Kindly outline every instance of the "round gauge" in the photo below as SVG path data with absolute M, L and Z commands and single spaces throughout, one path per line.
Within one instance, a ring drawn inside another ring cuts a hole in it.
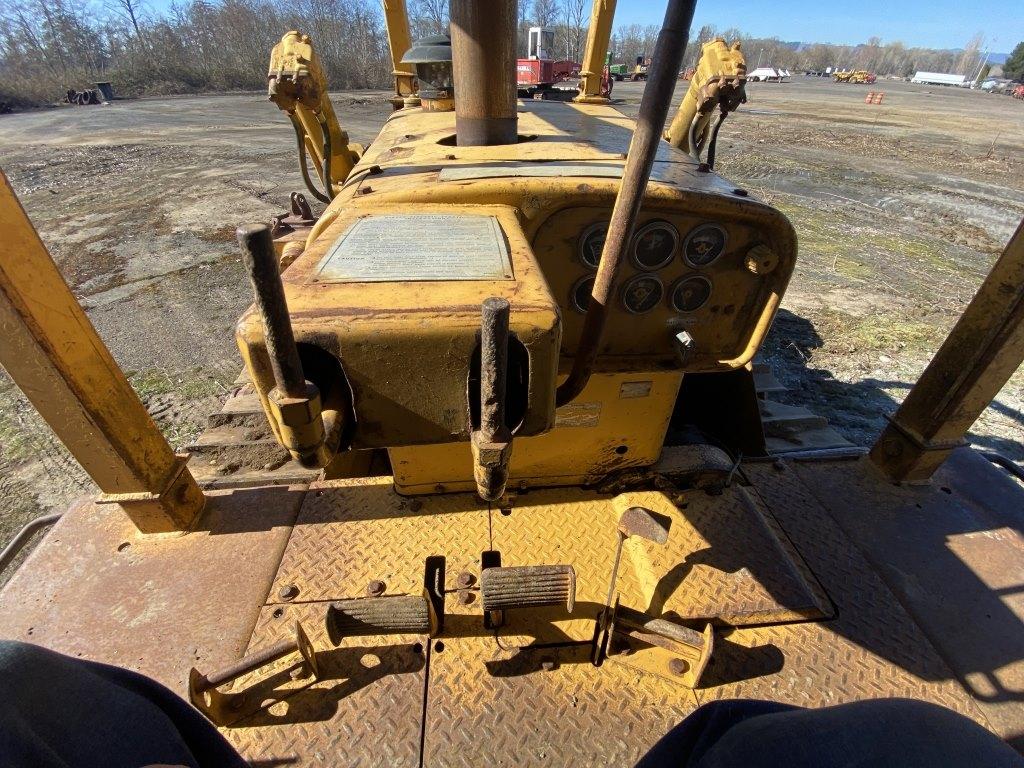
M 662 221 L 652 221 L 639 228 L 633 238 L 631 250 L 632 261 L 637 268 L 643 270 L 657 270 L 669 264 L 672 260 L 679 241 L 678 231 L 669 223 Z
M 622 289 L 622 303 L 629 312 L 635 314 L 641 314 L 651 311 L 661 302 L 664 294 L 664 288 L 658 277 L 652 274 L 638 274 L 626 281 Z
M 570 293 L 570 305 L 577 311 L 581 313 L 585 313 L 589 305 L 595 280 L 595 277 L 590 274 L 579 279 L 573 286 Z
M 607 223 L 598 222 L 586 227 L 578 241 L 578 257 L 583 264 L 591 268 L 598 268 L 607 232 Z
M 683 248 L 683 256 L 686 263 L 695 268 L 707 266 L 721 256 L 725 249 L 727 237 L 725 229 L 716 224 L 704 224 L 695 228 L 687 235 Z
M 678 312 L 693 312 L 701 308 L 708 300 L 712 291 L 712 284 L 708 279 L 702 276 L 691 276 L 680 279 L 673 288 L 670 299 L 672 307 Z

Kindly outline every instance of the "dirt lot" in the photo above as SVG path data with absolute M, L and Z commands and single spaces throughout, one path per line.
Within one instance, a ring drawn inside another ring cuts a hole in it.
M 790 84 L 751 84 L 749 104 L 724 124 L 717 169 L 788 214 L 800 235 L 800 263 L 766 351 L 778 377 L 791 389 L 790 398 L 826 416 L 851 440 L 867 445 L 940 343 L 1024 213 L 1024 102 L 956 89 L 886 83 L 872 87 L 886 92 L 881 107 L 862 103 L 868 88 L 800 77 Z M 250 298 L 231 232 L 242 221 L 267 218 L 285 207 L 289 191 L 301 189 L 290 126 L 260 94 L 125 101 L 102 107 L 64 108 L 0 118 L 0 163 L 94 323 L 172 441 L 181 446 L 195 436 L 240 369 L 231 326 Z M 24 521 L 91 489 L 89 482 L 8 379 L 0 377 L 0 541 Z M 1024 460 L 1024 371 L 1019 372 L 971 432 L 973 442 Z M 390 108 L 381 92 L 337 93 L 334 106 L 354 142 L 370 142 Z M 620 83 L 614 91 L 623 111 L 634 115 L 643 84 Z

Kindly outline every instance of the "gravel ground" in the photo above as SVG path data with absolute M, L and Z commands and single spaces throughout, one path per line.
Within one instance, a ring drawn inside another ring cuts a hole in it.
M 720 140 L 718 171 L 771 202 L 790 217 L 800 237 L 800 262 L 765 352 L 790 398 L 829 418 L 851 441 L 869 445 L 959 315 L 1024 213 L 1024 102 L 956 89 L 885 83 L 871 87 L 887 93 L 880 107 L 862 103 L 868 88 L 799 77 L 787 84 L 750 84 L 749 103 L 725 123 Z M 57 109 L 0 117 L 0 162 L 76 294 L 169 438 L 179 447 L 195 437 L 241 367 L 231 330 L 250 298 L 232 234 L 237 222 L 266 218 L 286 207 L 289 192 L 301 188 L 290 125 L 259 93 L 114 102 L 110 106 Z M 0 374 L 0 542 L 33 516 L 95 489 L 9 380 Z M 1024 373 L 1019 371 L 971 431 L 970 441 L 1024 460 Z M 334 106 L 354 142 L 369 143 L 391 108 L 382 92 L 335 93 Z M 624 112 L 635 115 L 643 84 L 619 83 L 614 94 Z

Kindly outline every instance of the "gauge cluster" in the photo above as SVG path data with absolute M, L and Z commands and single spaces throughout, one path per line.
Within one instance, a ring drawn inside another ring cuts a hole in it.
M 727 250 L 728 232 L 725 226 L 717 223 L 699 223 L 682 235 L 670 221 L 657 219 L 648 221 L 637 228 L 629 245 L 629 260 L 637 273 L 622 281 L 619 299 L 621 307 L 631 314 L 642 315 L 651 312 L 664 304 L 677 313 L 691 313 L 700 310 L 710 299 L 713 289 L 712 281 L 705 274 L 684 274 L 667 285 L 661 272 L 674 264 L 698 271 L 711 267 Z M 577 257 L 580 265 L 596 271 L 607 233 L 607 223 L 595 222 L 585 228 L 577 241 Z M 569 304 L 575 310 L 585 314 L 594 280 L 593 275 L 583 275 L 573 284 Z
M 692 332 L 701 354 L 693 369 L 710 370 L 745 356 L 751 340 L 765 331 L 795 263 L 795 243 L 788 222 L 779 214 L 765 206 L 754 216 L 738 216 L 735 211 L 649 210 L 642 214 L 632 235 L 609 313 L 601 353 L 605 355 L 675 355 L 672 339 L 682 329 Z M 551 288 L 563 308 L 563 353 L 570 355 L 578 342 L 607 235 L 610 209 L 590 206 L 564 209 L 548 218 L 538 229 L 532 245 Z

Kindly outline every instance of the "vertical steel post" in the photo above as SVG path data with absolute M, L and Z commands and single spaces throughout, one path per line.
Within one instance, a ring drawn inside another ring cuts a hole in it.
M 594 0 L 592 8 L 584 57 L 580 74 L 580 91 L 574 101 L 584 103 L 607 103 L 608 99 L 601 95 L 602 74 L 609 47 L 610 38 L 617 0 Z
M 451 0 L 451 26 L 457 145 L 474 146 L 512 144 L 518 142 L 517 123 L 516 33 L 517 0 Z
M 625 262 L 628 247 L 651 173 L 686 46 L 696 0 L 669 0 L 664 22 L 656 44 L 647 84 L 643 94 L 636 126 L 630 145 L 618 194 L 615 201 L 579 343 L 574 355 L 573 366 L 568 378 L 557 388 L 556 404 L 560 406 L 572 401 L 583 389 L 589 380 L 598 351 L 621 266 Z
M 381 0 L 386 26 L 395 82 L 396 108 L 401 108 L 401 100 L 415 92 L 415 70 L 413 65 L 401 63 L 402 58 L 411 46 L 406 0 Z
M 1024 360 L 1024 223 L 1023 219 L 1012 238 L 945 341 L 905 399 L 871 450 L 870 459 L 887 477 L 895 481 L 920 482 L 927 480 L 945 460 L 953 449 L 963 443 L 964 435 Z
M 81 308 L 17 199 L 6 177 L 0 172 L 0 227 L 5 239 L 0 259 L 0 363 L 103 493 L 99 502 L 120 504 L 142 533 L 153 533 L 187 529 L 204 507 L 205 497 L 185 465 L 188 456 L 176 456 Z

